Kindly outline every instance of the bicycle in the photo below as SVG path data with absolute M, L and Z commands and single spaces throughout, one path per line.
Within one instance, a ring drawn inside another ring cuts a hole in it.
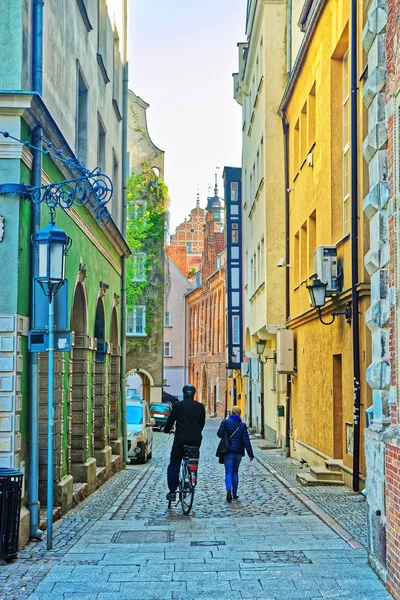
M 182 511 L 184 515 L 188 515 L 190 513 L 193 503 L 195 490 L 197 483 L 197 477 L 199 458 L 199 448 L 195 446 L 191 446 L 183 445 L 183 453 L 178 490 L 178 497 L 179 499 L 176 505 L 180 502 L 182 507 Z M 172 500 L 168 500 L 168 508 L 170 509 L 172 505 Z

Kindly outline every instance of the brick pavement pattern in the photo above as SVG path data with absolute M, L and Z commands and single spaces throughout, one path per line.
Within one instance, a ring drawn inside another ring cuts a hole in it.
M 353 549 L 296 498 L 258 462 L 251 463 L 245 458 L 240 470 L 239 500 L 227 505 L 225 499 L 224 470 L 215 456 L 217 421 L 208 421 L 201 453 L 198 485 L 192 513 L 186 518 L 178 506 L 168 510 L 166 500 L 166 470 L 172 438 L 157 432 L 152 460 L 146 465 L 132 466 L 112 479 L 100 490 L 55 525 L 56 545 L 52 554 L 44 552 L 44 543 L 30 544 L 18 560 L 0 570 L 0 599 L 28 598 L 32 600 L 148 600 L 240 599 L 269 600 L 313 600 L 324 598 L 345 598 L 349 600 L 385 600 L 392 598 L 367 563 L 367 552 L 363 549 Z

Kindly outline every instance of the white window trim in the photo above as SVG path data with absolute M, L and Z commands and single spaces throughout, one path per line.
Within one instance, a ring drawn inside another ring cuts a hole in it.
M 169 310 L 164 310 L 164 327 L 172 327 L 172 312 Z M 166 323 L 166 314 L 170 315 L 169 316 L 169 323 Z
M 345 136 L 344 126 L 346 110 L 348 112 L 347 127 L 350 132 L 350 111 L 349 107 L 350 103 L 350 83 L 349 79 L 350 75 L 349 70 L 349 51 L 347 50 L 342 59 L 342 158 L 343 180 L 343 230 L 344 236 L 351 232 L 347 230 L 350 224 L 350 219 L 347 223 L 347 227 L 346 226 L 346 208 L 350 203 L 351 174 L 350 169 L 350 139 L 347 139 L 347 144 L 343 144 Z M 348 172 L 349 188 L 345 194 L 345 163 L 347 162 L 349 173 Z M 345 77 L 344 76 L 344 62 L 346 58 L 347 64 L 347 95 L 344 94 Z
M 172 358 L 172 342 L 168 341 L 164 341 L 163 344 L 163 356 L 166 358 Z M 169 344 L 169 354 L 166 354 L 166 349 L 165 345 L 168 344 Z
M 135 330 L 134 332 L 129 332 L 128 327 L 128 321 L 126 326 L 127 334 L 126 332 L 127 337 L 147 337 L 146 330 L 146 309 L 145 305 L 138 305 L 128 309 L 127 314 L 127 322 L 130 317 L 131 313 L 134 313 L 132 317 Z M 143 309 L 143 332 L 141 333 L 136 332 L 136 309 Z
M 145 267 L 146 253 L 140 252 L 133 254 L 133 263 L 134 273 L 136 273 L 132 279 L 132 282 L 146 282 L 146 274 Z M 137 274 L 139 271 L 138 263 L 140 258 L 141 262 L 140 270 L 142 273 L 140 278 Z

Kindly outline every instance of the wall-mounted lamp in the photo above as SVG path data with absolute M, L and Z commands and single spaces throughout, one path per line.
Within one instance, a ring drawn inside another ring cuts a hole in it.
M 269 360 L 274 360 L 275 364 L 276 362 L 276 353 L 274 353 L 272 357 L 266 357 L 264 356 L 264 352 L 266 344 L 266 340 L 260 339 L 259 338 L 256 342 L 256 352 L 261 363 L 264 364 Z
M 326 303 L 326 290 L 327 284 L 323 282 L 317 277 L 315 278 L 310 286 L 307 286 L 309 293 L 312 306 L 316 308 L 318 312 L 319 319 L 323 325 L 329 325 L 333 323 L 337 315 L 345 315 L 346 322 L 350 323 L 352 314 L 351 303 L 346 304 L 345 311 L 335 311 L 331 313 L 332 319 L 328 322 L 323 321 L 322 316 L 321 310 Z

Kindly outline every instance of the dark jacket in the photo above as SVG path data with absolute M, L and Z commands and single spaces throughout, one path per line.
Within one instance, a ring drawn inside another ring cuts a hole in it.
M 185 399 L 173 405 L 171 413 L 164 428 L 164 433 L 169 433 L 176 422 L 176 430 L 174 444 L 183 444 L 192 445 L 200 447 L 202 439 L 202 433 L 205 423 L 205 408 L 203 404 L 191 399 Z
M 231 415 L 228 419 L 221 422 L 217 435 L 218 437 L 222 438 L 226 428 L 228 435 L 228 439 L 230 436 L 229 445 L 229 452 L 232 453 L 244 455 L 246 449 L 248 456 L 252 458 L 254 456 L 250 440 L 246 424 L 242 422 L 242 419 L 237 415 Z M 239 427 L 238 431 L 235 433 L 233 432 Z

